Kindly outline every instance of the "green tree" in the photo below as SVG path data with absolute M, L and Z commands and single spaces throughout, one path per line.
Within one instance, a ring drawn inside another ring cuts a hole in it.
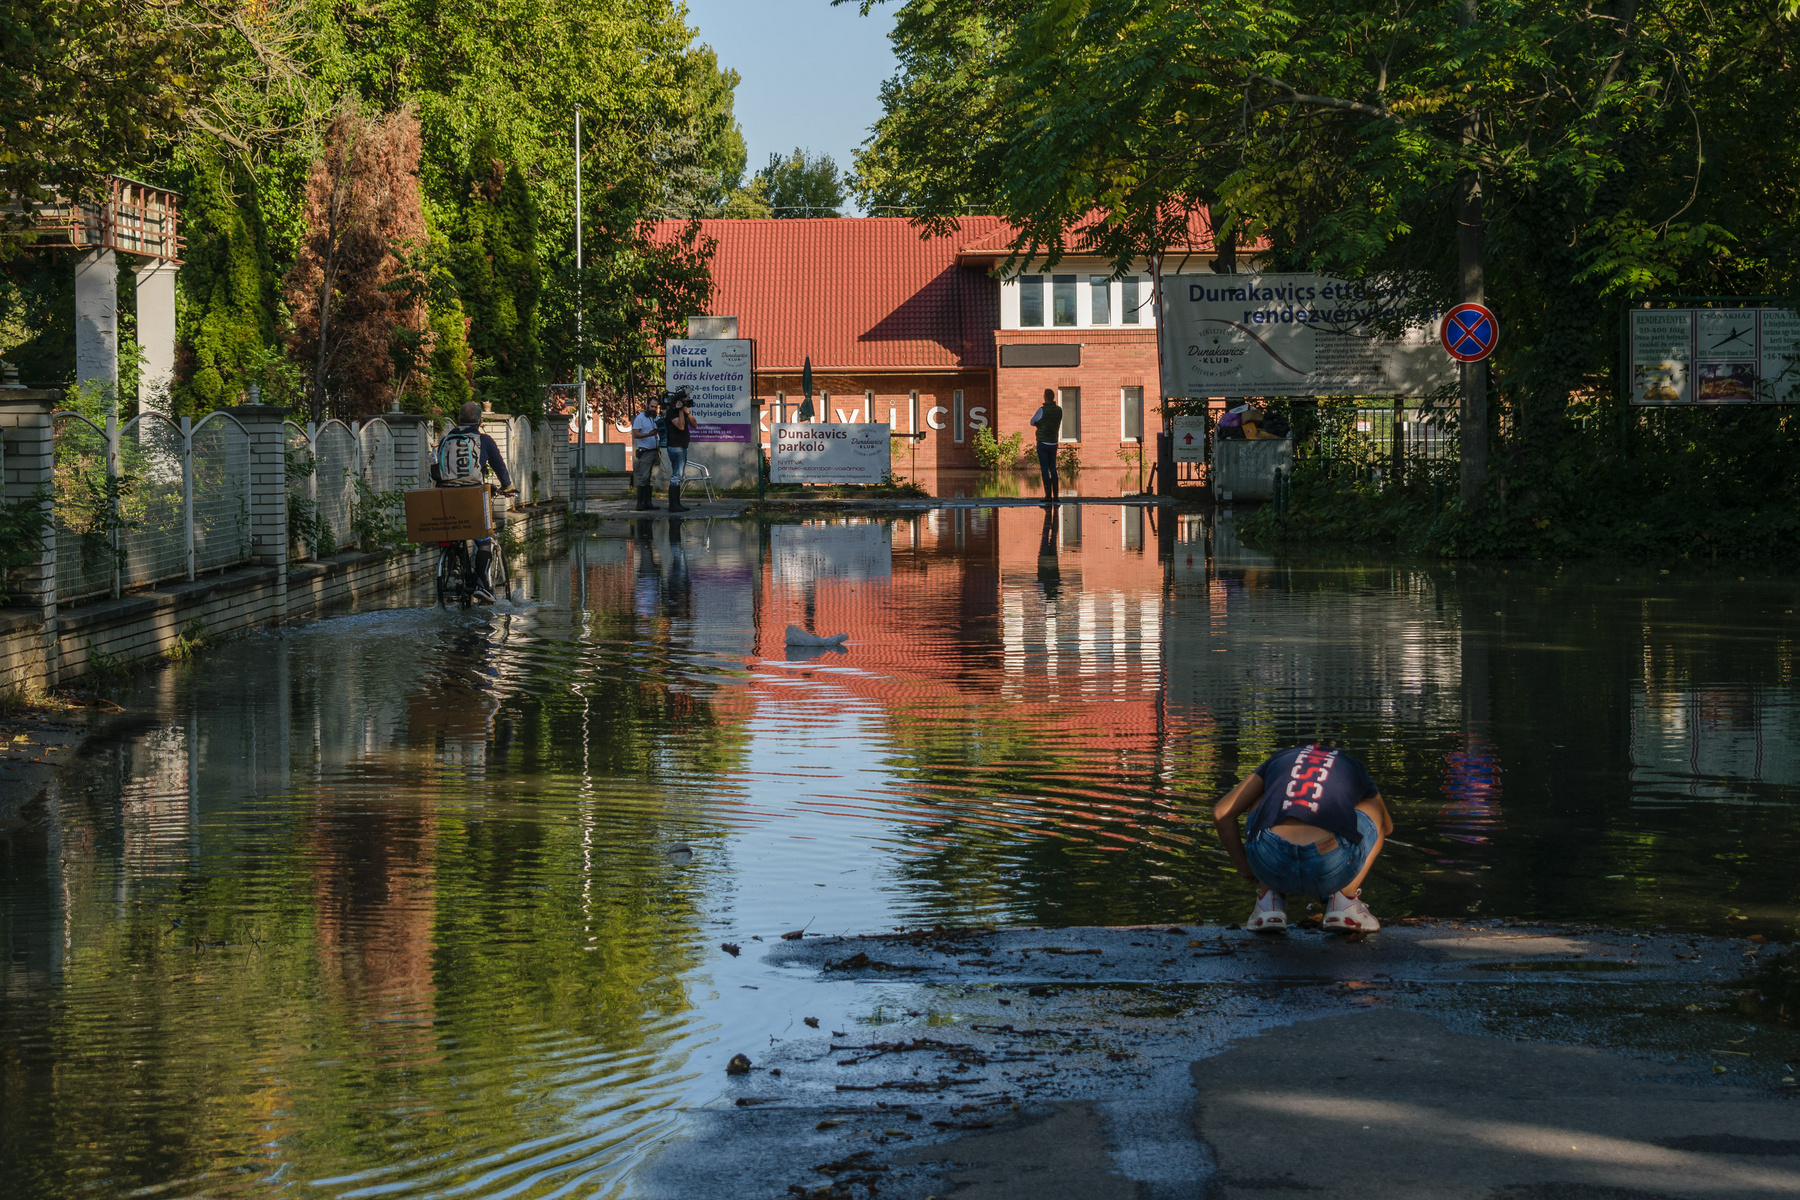
M 839 210 L 849 199 L 847 181 L 841 177 L 836 163 L 829 154 L 813 155 L 797 147 L 789 158 L 771 155 L 767 166 L 757 173 L 756 182 L 762 186 L 764 196 L 773 216 L 785 218 L 841 216 Z
M 1088 0 L 995 6 L 982 0 L 911 0 L 895 24 L 901 74 L 884 91 L 885 113 L 858 164 L 857 187 L 866 206 L 899 208 L 940 229 L 974 206 L 997 210 L 1018 224 L 1017 250 L 1053 259 L 1075 248 L 1125 261 L 1171 244 L 1194 212 L 1211 209 L 1225 270 L 1235 265 L 1234 245 L 1260 244 L 1263 267 L 1403 277 L 1417 285 L 1417 320 L 1455 299 L 1490 297 L 1509 331 L 1494 362 L 1501 406 L 1514 417 L 1506 455 L 1491 481 L 1485 463 L 1490 424 L 1479 387 L 1468 388 L 1462 420 L 1465 503 L 1478 505 L 1490 485 L 1529 492 L 1551 446 L 1566 434 L 1571 397 L 1608 386 L 1621 307 L 1653 291 L 1800 292 L 1800 210 L 1776 196 L 1800 165 L 1800 139 L 1782 114 L 1799 76 L 1792 0 L 1733 0 L 1725 6 L 1616 0 L 1577 10 L 1543 0 L 1436 0 L 1421 7 L 1349 8 L 1318 0 L 1196 6 L 1153 0 Z
M 262 219 L 253 177 L 241 161 L 206 154 L 185 165 L 182 192 L 183 212 L 188 233 L 182 269 L 177 276 L 182 296 L 177 329 L 178 361 L 174 401 L 178 413 L 203 413 L 238 401 L 276 342 L 276 274 Z
M 543 285 L 538 259 L 536 206 L 519 169 L 500 160 L 493 137 L 483 135 L 470 147 L 464 200 L 455 229 L 451 260 L 461 301 L 469 319 L 469 339 L 482 398 L 504 412 L 538 413 L 542 406 L 538 303 Z

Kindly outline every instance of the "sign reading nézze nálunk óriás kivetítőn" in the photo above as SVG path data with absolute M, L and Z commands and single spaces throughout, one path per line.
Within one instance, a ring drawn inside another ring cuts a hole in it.
M 775 483 L 879 485 L 891 468 L 889 423 L 796 423 L 774 425 L 770 479 Z
M 1777 308 L 1720 307 L 1628 309 L 1629 344 L 1625 366 L 1632 405 L 1800 403 L 1800 312 Z
M 665 386 L 669 391 L 687 390 L 696 422 L 691 437 L 692 442 L 750 443 L 757 428 L 752 365 L 752 342 L 747 339 L 716 340 L 682 339 L 665 342 Z
M 1404 285 L 1340 280 L 1309 274 L 1227 275 L 1165 274 L 1162 279 L 1163 392 L 1166 397 L 1372 395 L 1425 395 L 1457 383 L 1458 369 L 1437 340 L 1437 316 L 1406 325 L 1397 337 L 1378 331 L 1378 323 L 1415 307 Z

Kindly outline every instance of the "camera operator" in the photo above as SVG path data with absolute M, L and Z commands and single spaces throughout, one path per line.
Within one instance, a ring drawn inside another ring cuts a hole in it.
M 666 448 L 669 459 L 670 478 L 668 511 L 675 514 L 689 510 L 681 504 L 681 493 L 689 444 L 695 421 L 690 405 L 690 398 L 686 389 L 666 394 L 667 403 L 665 408 Z

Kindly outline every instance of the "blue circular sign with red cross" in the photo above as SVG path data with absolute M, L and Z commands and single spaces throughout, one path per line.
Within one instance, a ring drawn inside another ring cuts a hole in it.
M 1459 362 L 1478 362 L 1489 356 L 1497 345 L 1499 330 L 1497 319 L 1492 311 L 1482 304 L 1464 303 L 1452 308 L 1444 318 L 1440 331 L 1440 340 L 1449 354 Z

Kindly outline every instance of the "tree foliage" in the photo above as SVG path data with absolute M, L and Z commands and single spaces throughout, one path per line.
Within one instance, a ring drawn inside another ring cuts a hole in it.
M 821 217 L 839 217 L 841 208 L 849 199 L 848 186 L 832 156 L 824 154 L 813 155 L 798 147 L 786 158 L 771 154 L 768 164 L 756 174 L 760 197 L 769 208 L 769 215 L 782 218 Z
M 424 242 L 425 228 L 416 178 L 419 164 L 418 124 L 408 109 L 384 118 L 368 119 L 346 106 L 327 131 L 325 147 L 308 180 L 305 214 L 309 236 L 285 281 L 284 296 L 294 320 L 289 345 L 295 359 L 309 370 L 307 393 L 313 420 L 322 420 L 328 413 L 360 416 L 385 410 L 392 397 L 397 333 L 403 329 L 422 334 L 428 327 L 420 297 L 402 285 L 407 257 Z

